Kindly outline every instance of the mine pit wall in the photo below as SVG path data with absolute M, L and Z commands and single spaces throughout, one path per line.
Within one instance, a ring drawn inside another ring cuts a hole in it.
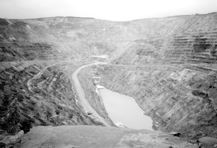
M 46 68 L 48 69 L 43 70 L 44 66 L 39 64 L 34 64 L 22 67 L 18 63 L 19 67 L 13 66 L 0 71 L 0 83 L 1 87 L 0 92 L 1 100 L 0 104 L 1 112 L 1 117 L 0 126 L 3 131 L 10 134 L 15 134 L 21 130 L 24 130 L 24 132 L 28 132 L 32 126 L 43 125 L 55 125 L 53 126 L 62 125 L 103 125 L 96 121 L 83 112 L 81 107 L 76 102 L 77 96 L 75 91 L 73 88 L 69 78 L 67 76 L 63 70 L 61 66 L 53 66 Z M 73 69 L 73 65 L 71 63 L 70 68 Z
M 31 121 L 36 125 L 89 124 L 98 125 L 95 121 L 84 113 L 80 107 L 76 105 L 76 93 L 71 87 L 68 76 L 62 71 L 63 67 L 46 69 L 40 76 L 31 81 L 30 86 L 26 83 L 40 72 L 45 66 L 40 63 L 49 60 L 64 59 L 68 57 L 78 61 L 95 53 L 92 47 L 96 47 L 96 53 L 112 55 L 117 50 L 126 51 L 123 55 L 112 61 L 113 66 L 105 66 L 97 71 L 102 78 L 101 84 L 109 89 L 134 97 L 145 113 L 153 118 L 154 122 L 154 128 L 165 131 L 178 131 L 189 137 L 201 137 L 205 135 L 217 137 L 216 128 L 216 90 L 217 86 L 216 73 L 217 13 L 210 14 L 149 19 L 138 20 L 129 22 L 117 23 L 93 19 L 84 19 L 64 18 L 63 22 L 61 18 L 50 18 L 31 20 L 12 20 L 0 19 L 0 59 L 1 63 L 0 84 L 1 86 L 0 95 L 2 99 L 0 103 L 1 111 L 1 115 L 0 125 L 3 130 L 11 133 L 15 133 Z M 82 84 L 86 90 L 95 91 L 93 84 L 89 84 L 88 80 Z M 58 51 L 64 51 L 65 47 L 70 50 L 69 54 L 62 54 Z M 137 67 L 116 66 L 114 64 L 125 65 L 132 65 Z M 57 50 L 56 47 L 61 47 L 63 48 Z M 86 82 L 89 85 L 85 88 Z M 73 36 L 67 36 L 68 33 Z M 52 64 L 48 62 L 46 65 Z M 13 62 L 13 66 L 9 65 Z
M 185 26 L 175 30 L 168 40 L 161 39 L 157 39 L 165 42 L 158 42 L 159 49 L 150 47 L 156 47 L 156 39 L 151 39 L 154 41 L 146 40 L 142 40 L 138 42 L 120 58 L 113 61 L 114 66 L 104 66 L 104 68 L 99 69 L 99 72 L 102 77 L 102 85 L 114 91 L 128 95 L 134 98 L 147 115 L 151 116 L 154 121 L 154 129 L 160 130 L 168 132 L 175 131 L 180 132 L 186 137 L 197 138 L 205 135 L 210 136 L 217 137 L 216 129 L 217 130 L 216 122 L 217 120 L 217 70 L 217 25 L 213 22 L 217 22 L 217 18 L 215 14 L 212 19 L 205 16 L 201 18 L 197 16 L 189 22 L 185 21 Z M 136 68 L 130 68 L 115 66 L 115 64 L 126 64 L 138 66 Z M 148 60 L 147 54 L 151 56 L 153 60 Z M 148 46 L 151 51 L 144 50 Z M 139 67 L 141 66 L 148 66 L 145 68 Z M 155 50 L 159 50 L 160 54 Z
M 103 100 L 102 99 L 99 94 L 96 93 L 96 85 L 94 83 L 93 77 L 95 70 L 96 67 L 92 66 L 93 67 L 88 67 L 84 69 L 82 69 L 78 75 L 79 80 L 83 89 L 84 89 L 85 95 L 86 98 L 89 103 L 95 110 L 100 116 L 104 118 L 106 122 L 113 126 L 115 126 L 111 119 L 110 119 L 106 110 L 104 106 Z
M 34 37 L 41 38 L 42 42 L 32 41 L 30 39 L 30 32 L 34 34 L 30 28 L 29 24 L 24 22 L 24 20 L 12 20 L 0 19 L 0 96 L 0 131 L 1 129 L 0 137 L 0 141 L 7 135 L 13 135 L 22 130 L 26 133 L 30 130 L 32 126 L 45 125 L 43 126 L 50 125 L 56 126 L 61 125 L 103 125 L 87 115 L 78 104 L 76 104 L 77 95 L 70 80 L 71 75 L 74 71 L 83 61 L 75 61 L 74 58 L 64 64 L 65 56 L 60 54 L 56 49 L 55 44 L 47 41 L 44 37 L 35 35 Z M 39 31 L 41 27 L 35 24 L 35 29 Z M 69 65 L 65 64 L 68 62 Z
M 177 131 L 182 133 L 187 136 L 192 137 L 205 135 L 216 136 L 215 134 L 216 124 L 215 126 L 216 118 L 216 83 L 217 79 L 215 71 L 209 71 L 193 67 L 192 69 L 188 67 L 168 68 L 151 68 L 144 70 L 131 70 L 124 68 L 115 68 L 115 66 L 105 66 L 103 70 L 101 70 L 100 75 L 102 76 L 102 80 L 101 84 L 107 88 L 132 97 L 135 98 L 139 106 L 144 110 L 145 114 L 151 116 L 154 121 L 154 128 L 160 130 L 169 132 L 172 131 Z

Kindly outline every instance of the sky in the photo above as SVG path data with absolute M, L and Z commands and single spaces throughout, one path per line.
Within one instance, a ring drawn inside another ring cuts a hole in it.
M 129 20 L 146 18 L 159 17 L 163 17 L 176 15 L 195 14 L 201 14 L 213 12 L 217 12 L 217 0 L 0 0 L 0 17 L 5 18 L 15 18 L 19 19 L 24 18 L 37 18 L 41 17 L 64 16 L 87 17 L 92 17 L 100 19 L 110 20 L 117 21 L 125 21 Z

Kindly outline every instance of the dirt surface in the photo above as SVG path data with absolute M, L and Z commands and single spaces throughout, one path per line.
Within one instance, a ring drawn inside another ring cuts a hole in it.
M 194 145 L 184 142 L 178 138 L 170 135 L 161 133 L 159 132 L 143 130 L 138 131 L 134 130 L 125 129 L 110 127 L 88 126 L 60 126 L 56 127 L 46 126 L 48 127 L 38 126 L 40 127 L 35 127 L 27 134 L 23 137 L 21 143 L 17 148 L 169 148 L 170 146 L 174 148 L 197 148 L 197 145 Z
M 100 64 L 100 62 L 96 63 L 94 63 L 86 65 L 80 67 L 73 73 L 72 78 L 73 79 L 76 90 L 79 96 L 79 99 L 80 103 L 86 112 L 93 114 L 94 118 L 95 117 L 101 122 L 105 125 L 107 126 L 111 126 L 104 120 L 106 119 L 103 118 L 94 110 L 85 97 L 85 94 L 83 88 L 82 88 L 80 83 L 78 79 L 78 74 L 80 71 L 81 70 L 84 68 L 94 65 Z

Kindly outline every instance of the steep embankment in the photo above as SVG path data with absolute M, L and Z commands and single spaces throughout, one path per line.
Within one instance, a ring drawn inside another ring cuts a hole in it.
M 81 105 L 75 103 L 78 98 L 77 93 L 72 84 L 71 75 L 75 69 L 84 64 L 93 63 L 92 55 L 108 55 L 112 65 L 102 66 L 99 68 L 97 74 L 102 76 L 102 84 L 108 88 L 131 96 L 136 100 L 145 113 L 151 116 L 155 122 L 155 128 L 167 131 L 180 131 L 183 135 L 198 138 L 205 135 L 217 137 L 216 132 L 216 90 L 217 32 L 217 13 L 210 14 L 149 19 L 138 20 L 129 22 L 112 22 L 87 18 L 61 17 L 21 20 L 9 19 L 0 19 L 0 64 L 1 69 L 0 74 L 1 118 L 0 123 L 1 133 L 15 133 L 20 130 L 28 131 L 32 125 L 92 124 L 96 125 L 100 124 L 82 111 Z M 82 87 L 87 84 L 85 89 L 88 95 L 95 91 L 92 80 L 86 79 L 87 82 L 82 81 Z M 96 106 L 102 104 L 96 98 L 92 106 Z M 100 106 L 96 112 L 106 115 L 102 109 L 104 108 Z M 82 76 L 92 77 L 86 69 Z
M 54 25 L 50 22 L 46 30 L 42 27 L 39 20 L 32 21 L 18 20 L 12 20 L 0 19 L 0 90 L 0 128 L 1 132 L 0 138 L 1 142 L 7 143 L 11 141 L 6 139 L 9 135 L 18 133 L 21 130 L 28 132 L 32 126 L 45 125 L 103 125 L 102 123 L 89 116 L 83 109 L 81 105 L 77 103 L 79 98 L 73 84 L 71 77 L 72 73 L 80 66 L 88 61 L 88 57 L 83 55 L 85 54 L 90 55 L 89 51 L 75 51 L 75 48 L 70 47 L 70 52 L 59 47 L 60 43 L 55 41 L 60 38 L 63 39 L 64 37 L 61 38 L 58 33 L 54 33 L 55 29 L 50 26 Z M 43 33 L 39 31 L 43 29 Z M 69 48 L 69 45 L 64 47 Z M 15 139 L 12 143 L 17 141 Z
M 166 131 L 178 131 L 187 136 L 197 138 L 206 135 L 217 137 L 216 132 L 216 114 L 216 99 L 217 86 L 216 88 L 217 74 L 217 56 L 216 52 L 217 48 L 217 13 L 202 15 L 186 16 L 172 17 L 161 19 L 151 19 L 135 21 L 128 24 L 129 28 L 134 28 L 140 36 L 144 36 L 139 40 L 135 40 L 133 44 L 126 51 L 120 58 L 114 61 L 112 66 L 105 66 L 99 70 L 102 77 L 102 85 L 119 92 L 134 97 L 138 103 L 143 109 L 145 113 L 153 118 L 155 124 L 155 128 Z M 135 67 L 130 67 L 127 65 L 134 65 Z
M 99 105 L 99 107 L 96 106 L 97 105 L 97 101 L 96 103 L 94 102 L 92 102 L 97 99 L 92 99 L 93 101 L 89 100 L 90 99 L 86 99 L 89 98 L 85 93 L 82 87 L 78 78 L 78 75 L 81 70 L 91 66 L 100 64 L 100 62 L 97 63 L 94 63 L 86 65 L 84 65 L 80 67 L 73 73 L 72 78 L 74 82 L 74 85 L 76 89 L 77 93 L 78 94 L 80 103 L 83 107 L 86 113 L 90 114 L 95 117 L 102 123 L 107 126 L 110 126 L 112 123 L 111 122 L 108 118 L 107 114 L 105 115 L 104 113 L 102 116 L 96 111 L 99 110 L 105 110 L 104 108 L 102 109 L 99 108 L 103 105 Z M 96 104 L 95 107 L 94 108 L 89 104 Z M 104 118 L 102 118 L 103 116 L 104 114 Z M 110 121 L 110 124 L 107 123 L 109 123 Z M 85 83 L 87 83 L 86 81 Z

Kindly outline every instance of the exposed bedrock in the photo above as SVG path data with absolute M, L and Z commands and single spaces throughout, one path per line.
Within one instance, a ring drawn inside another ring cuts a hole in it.
M 165 35 L 139 40 L 135 40 L 131 47 L 120 57 L 113 61 L 113 65 L 101 66 L 98 70 L 102 78 L 102 84 L 108 88 L 133 97 L 138 103 L 145 113 L 153 118 L 154 122 L 154 128 L 169 132 L 172 131 L 177 131 L 182 133 L 186 136 L 197 138 L 206 135 L 217 136 L 216 122 L 217 118 L 216 113 L 216 104 L 217 98 L 216 94 L 217 90 L 217 60 L 216 56 L 217 44 L 217 27 L 215 23 L 217 19 L 216 15 L 212 15 L 204 17 L 196 16 L 187 19 L 179 25 L 176 29 L 171 28 L 169 33 Z M 163 30 L 159 29 L 160 33 Z
M 217 13 L 211 13 L 202 15 L 179 16 L 163 18 L 144 19 L 126 22 L 112 22 L 90 18 L 58 17 L 20 20 L 10 19 L 0 19 L 0 121 L 0 125 L 1 133 L 16 133 L 21 130 L 28 131 L 32 125 L 76 125 L 80 124 L 103 125 L 89 116 L 82 109 L 81 105 L 77 103 L 78 98 L 71 79 L 72 74 L 79 66 L 95 62 L 94 55 L 107 55 L 110 63 L 106 65 L 97 66 L 97 74 L 102 77 L 101 84 L 110 89 L 133 97 L 146 114 L 152 117 L 154 121 L 154 128 L 165 131 L 176 131 L 180 132 L 185 136 L 197 138 L 205 136 L 210 136 L 217 137 L 216 119 L 217 97 L 217 64 Z M 98 113 L 106 118 L 107 116 L 102 103 L 95 93 L 95 88 L 92 79 L 87 79 L 92 77 L 88 68 L 80 75 L 82 86 L 86 92 L 87 98 Z

